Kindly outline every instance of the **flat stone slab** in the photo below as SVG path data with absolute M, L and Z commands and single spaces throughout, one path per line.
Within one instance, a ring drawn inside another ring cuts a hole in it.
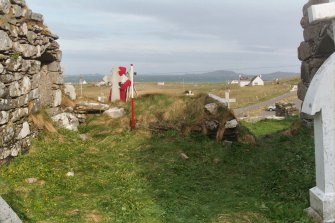
M 7 201 L 3 200 L 0 196 L 0 222 L 3 223 L 22 223 L 22 222 L 15 212 L 12 209 L 6 202 Z

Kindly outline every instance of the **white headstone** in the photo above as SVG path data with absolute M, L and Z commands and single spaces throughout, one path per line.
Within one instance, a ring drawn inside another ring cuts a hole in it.
M 120 99 L 120 93 L 119 86 L 119 82 L 121 82 L 121 79 L 119 73 L 119 69 L 120 68 L 116 67 L 112 69 L 112 97 L 111 101 L 113 102 L 115 101 L 119 101 Z
M 316 168 L 316 187 L 310 189 L 310 201 L 311 209 L 323 219 L 322 222 L 335 222 L 335 53 L 328 58 L 315 75 L 310 85 L 303 105 L 302 112 L 310 115 L 314 115 L 315 152 Z M 309 8 L 309 16 L 310 22 L 320 21 L 330 19 L 332 19 L 333 27 L 335 23 L 335 3 L 324 3 L 326 4 L 314 5 Z

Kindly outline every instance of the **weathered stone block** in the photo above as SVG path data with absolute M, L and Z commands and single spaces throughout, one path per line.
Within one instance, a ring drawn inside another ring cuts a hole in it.
M 61 70 L 60 63 L 56 61 L 51 63 L 48 65 L 48 71 L 51 72 L 59 72 Z
M 6 124 L 9 120 L 9 113 L 4 111 L 0 111 L 0 125 L 2 125 Z
M 305 86 L 301 81 L 298 86 L 298 90 L 297 94 L 299 99 L 303 101 L 304 101 L 304 99 L 306 95 L 308 89 L 307 86 Z
M 30 19 L 33 20 L 40 22 L 43 22 L 43 15 L 38 13 L 33 13 L 35 12 L 31 13 Z
M 12 5 L 12 8 L 13 14 L 16 18 L 20 18 L 23 17 L 23 8 L 22 10 L 21 6 L 17 5 Z
M 22 139 L 28 136 L 29 134 L 30 136 L 30 127 L 28 122 L 24 122 L 22 126 L 22 128 L 20 132 L 17 137 L 17 139 Z
M 0 83 L 0 98 L 2 98 L 6 96 L 6 94 L 7 90 L 5 85 L 1 82 Z
M 10 97 L 17 97 L 21 95 L 21 92 L 19 83 L 16 81 L 12 83 L 11 83 L 9 87 L 9 93 Z
M 23 77 L 23 78 L 21 86 L 21 94 L 28 94 L 31 90 L 31 83 L 30 79 L 27 76 Z
M 10 10 L 10 4 L 9 0 L 0 0 L 0 14 L 8 14 Z
M 312 49 L 309 43 L 305 42 L 302 42 L 299 47 L 298 50 L 298 58 L 302 61 L 306 60 L 312 56 Z
M 20 109 L 16 109 L 12 114 L 11 121 L 14 122 L 15 122 L 23 118 L 24 117 L 28 116 L 28 108 L 18 108 Z
M 12 40 L 11 40 L 6 32 L 2 30 L 0 30 L 0 51 L 5 51 L 9 50 L 13 47 L 13 43 Z

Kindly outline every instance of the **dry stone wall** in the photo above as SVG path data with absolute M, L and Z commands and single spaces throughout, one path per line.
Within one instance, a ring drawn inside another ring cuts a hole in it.
M 0 161 L 10 157 L 15 157 L 22 151 L 26 150 L 30 146 L 32 137 L 36 134 L 36 130 L 28 117 L 44 108 L 50 113 L 54 114 L 58 113 L 62 95 L 61 89 L 63 84 L 63 78 L 60 64 L 62 53 L 57 42 L 58 37 L 49 31 L 48 27 L 43 24 L 43 15 L 32 12 L 27 6 L 24 0 L 0 0 Z
M 333 38 L 333 30 L 331 22 L 321 22 L 310 24 L 308 18 L 308 14 L 307 10 L 311 5 L 325 3 L 329 2 L 329 0 L 310 0 L 303 6 L 303 17 L 301 21 L 301 25 L 305 31 L 303 31 L 304 41 L 300 45 L 298 49 L 298 58 L 302 61 L 301 68 L 301 81 L 298 87 L 298 95 L 299 99 L 303 101 L 307 92 L 307 90 L 314 76 L 320 67 L 324 62 L 335 50 Z M 303 119 L 308 120 L 313 119 L 305 114 L 301 114 Z

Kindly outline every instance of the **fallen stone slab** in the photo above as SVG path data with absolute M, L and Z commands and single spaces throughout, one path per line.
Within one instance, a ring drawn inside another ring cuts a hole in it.
M 123 117 L 125 114 L 124 108 L 112 108 L 107 110 L 103 113 L 103 114 L 108 116 L 113 119 L 115 119 Z
M 6 202 L 5 200 L 0 197 L 0 222 L 3 223 L 22 223 L 22 222 L 15 212 L 12 209 Z
M 109 105 L 100 103 L 88 102 L 81 102 L 77 104 L 76 105 L 74 110 L 76 113 L 89 114 L 100 113 L 105 111 L 109 109 Z

